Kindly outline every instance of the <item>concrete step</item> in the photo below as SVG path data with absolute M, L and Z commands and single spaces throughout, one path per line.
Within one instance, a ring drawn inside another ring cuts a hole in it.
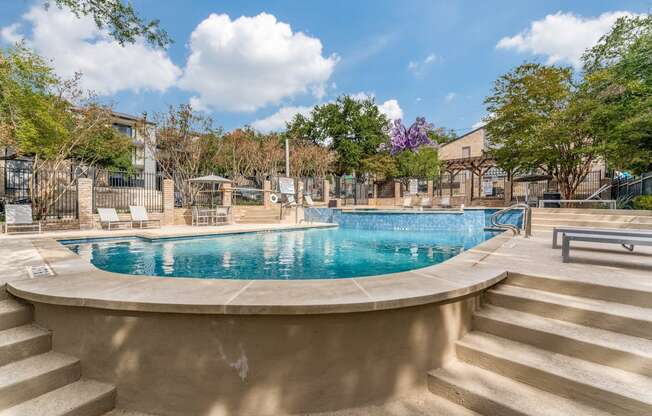
M 652 216 L 652 211 L 646 210 L 639 210 L 619 209 L 611 210 L 591 208 L 533 208 L 532 210 L 535 215 L 540 214 L 574 214 L 572 213 L 581 214 L 594 214 L 601 215 L 607 213 L 613 215 L 638 216 Z
M 643 284 L 638 289 L 634 284 L 629 287 L 615 286 L 604 284 L 600 284 L 595 280 L 588 281 L 579 279 L 575 280 L 567 278 L 561 279 L 553 277 L 533 276 L 514 273 L 510 273 L 505 283 L 510 285 L 575 296 L 585 297 L 647 308 L 652 308 L 652 291 L 649 291 L 650 287 Z
M 429 372 L 428 377 L 428 387 L 431 392 L 483 415 L 494 416 L 606 416 L 611 414 L 593 407 L 549 393 L 492 372 L 461 362 L 453 362 L 445 367 Z
M 588 215 L 584 214 L 535 214 L 532 219 L 534 223 L 541 220 L 573 221 L 598 221 L 605 222 L 628 223 L 652 224 L 652 216 L 634 216 L 612 215 L 596 215 L 592 214 Z
M 47 352 L 51 349 L 51 333 L 34 325 L 25 325 L 0 331 L 0 366 L 35 355 Z
M 18 326 L 24 325 L 32 321 L 32 310 L 30 306 L 10 298 L 0 301 L 0 331 Z
M 153 414 L 132 411 L 122 409 L 114 409 L 102 415 L 103 416 L 157 416 Z
M 640 223 L 617 221 L 576 220 L 567 220 L 552 218 L 549 219 L 533 218 L 532 225 L 533 227 L 550 226 L 552 227 L 557 226 L 590 227 L 595 228 L 618 229 L 633 229 L 652 230 L 652 223 Z
M 492 305 L 579 324 L 648 339 L 652 339 L 652 309 L 593 299 L 566 295 L 503 284 L 486 292 L 486 300 Z
M 80 362 L 76 358 L 53 352 L 48 352 L 8 364 L 0 368 L 0 409 L 5 409 L 36 397 L 74 382 L 80 378 L 81 370 Z
M 90 380 L 80 380 L 44 394 L 0 412 L 0 416 L 99 416 L 112 409 L 115 403 L 115 388 L 110 385 Z
M 465 362 L 495 372 L 515 380 L 566 398 L 588 404 L 618 415 L 637 415 L 652 414 L 652 378 L 556 353 L 481 332 L 473 331 L 456 343 L 457 358 Z
M 527 313 L 488 305 L 475 313 L 473 319 L 473 326 L 475 330 L 530 345 L 553 352 L 562 354 L 640 374 L 645 376 L 652 377 L 652 341 L 647 339 L 635 337 L 609 331 L 543 317 Z

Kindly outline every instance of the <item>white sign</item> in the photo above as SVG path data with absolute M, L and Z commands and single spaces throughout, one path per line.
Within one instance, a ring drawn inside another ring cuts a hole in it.
M 483 188 L 483 193 L 485 196 L 489 196 L 493 194 L 493 183 L 491 179 L 484 179 L 483 181 L 482 190 Z
M 412 194 L 417 194 L 418 192 L 418 180 L 416 179 L 410 179 L 409 182 L 409 193 Z
M 284 177 L 279 177 L 279 184 L 280 192 L 283 194 L 295 194 L 294 178 Z

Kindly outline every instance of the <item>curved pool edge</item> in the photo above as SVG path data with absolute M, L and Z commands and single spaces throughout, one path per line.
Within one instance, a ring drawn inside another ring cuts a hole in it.
M 13 295 L 28 301 L 55 305 L 142 312 L 199 314 L 254 315 L 309 315 L 376 311 L 447 302 L 477 293 L 503 280 L 508 275 L 505 269 L 483 265 L 482 260 L 512 239 L 510 233 L 502 233 L 442 263 L 415 270 L 385 275 L 324 280 L 247 280 L 176 278 L 122 275 L 101 270 L 81 258 L 53 239 L 34 240 L 33 243 L 45 261 L 55 271 L 55 276 L 7 282 L 7 290 Z

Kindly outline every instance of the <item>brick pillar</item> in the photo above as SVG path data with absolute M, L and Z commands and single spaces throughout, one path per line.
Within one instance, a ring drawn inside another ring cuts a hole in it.
M 427 197 L 431 198 L 433 197 L 434 189 L 434 184 L 433 180 L 428 180 L 427 183 Z
M 93 228 L 93 180 L 89 178 L 79 178 L 77 182 L 78 213 L 80 229 L 89 229 Z
M 303 203 L 303 197 L 304 185 L 303 181 L 298 180 L 297 183 L 296 198 L 297 204 L 302 205 Z
M 394 193 L 395 205 L 399 206 L 402 205 L 401 196 L 401 182 L 399 181 L 395 181 L 394 184 Z
M 323 186 L 323 200 L 327 203 L 329 202 L 330 198 L 330 194 L 331 184 L 329 180 L 328 179 L 324 179 Z
M 269 180 L 265 180 L 263 184 L 263 195 L 264 201 L 263 205 L 265 209 L 267 209 L 271 208 L 271 203 L 270 199 L 271 193 L 271 183 Z
M 223 183 L 222 185 L 223 197 L 222 205 L 226 207 L 230 207 L 232 204 L 232 184 L 230 183 Z
M 174 211 L 175 207 L 174 188 L 174 181 L 171 179 L 163 179 L 163 217 L 161 223 L 166 226 L 174 225 L 175 219 Z
M 511 205 L 512 197 L 512 182 L 508 180 L 505 180 L 504 185 L 504 204 L 505 206 L 509 206 Z

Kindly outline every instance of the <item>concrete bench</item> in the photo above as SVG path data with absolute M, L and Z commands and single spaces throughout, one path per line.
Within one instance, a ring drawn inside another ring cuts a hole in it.
M 567 264 L 570 254 L 570 241 L 582 241 L 587 242 L 608 244 L 631 245 L 632 247 L 636 245 L 652 246 L 652 237 L 638 236 L 628 236 L 612 235 L 596 234 L 574 233 L 564 233 L 562 237 L 562 262 Z
M 652 238 L 652 231 L 621 229 L 595 229 L 589 228 L 567 227 L 555 227 L 553 230 L 552 248 L 555 249 L 559 248 L 558 241 L 558 235 L 566 233 L 600 235 L 611 236 L 634 237 Z

